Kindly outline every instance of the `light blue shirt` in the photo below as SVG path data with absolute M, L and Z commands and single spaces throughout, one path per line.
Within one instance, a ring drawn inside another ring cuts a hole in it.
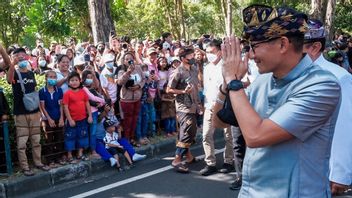
M 330 173 L 329 177 L 330 181 L 333 181 L 340 184 L 348 185 L 352 185 L 352 149 L 349 148 L 352 144 L 352 135 L 351 131 L 352 127 L 352 75 L 341 67 L 333 63 L 328 61 L 322 55 L 313 62 L 318 65 L 324 69 L 330 72 L 337 78 L 341 88 L 341 102 L 337 118 L 331 150 L 330 165 Z
M 243 168 L 243 182 L 239 197 L 242 198 L 298 198 L 322 198 L 331 196 L 329 188 L 328 171 L 328 166 L 331 144 L 336 118 L 334 112 L 339 103 L 340 93 L 340 88 L 335 77 L 330 73 L 323 70 L 318 66 L 312 64 L 312 60 L 306 55 L 296 67 L 291 70 L 283 79 L 275 79 L 271 73 L 267 74 L 259 75 L 252 85 L 249 92 L 250 103 L 263 119 L 269 119 L 294 136 L 293 139 L 269 146 L 258 148 L 247 148 Z

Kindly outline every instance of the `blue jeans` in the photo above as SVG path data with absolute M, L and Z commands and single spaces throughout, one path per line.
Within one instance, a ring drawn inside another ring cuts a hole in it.
M 155 124 L 156 120 L 156 111 L 153 103 L 147 103 L 146 106 L 147 104 L 148 112 L 148 118 L 149 116 L 148 122 L 149 136 L 155 136 L 156 134 L 156 128 Z
M 163 120 L 164 128 L 165 132 L 168 133 L 176 132 L 176 119 L 174 118 L 167 118 Z
M 67 151 L 71 152 L 70 151 L 81 148 L 86 148 L 89 146 L 88 129 L 88 124 L 86 119 L 82 119 L 84 120 L 76 121 L 76 126 L 72 127 L 70 126 L 68 121 L 66 121 L 65 127 L 65 131 L 64 136 L 65 136 L 64 140 L 66 152 Z M 76 146 L 77 144 L 77 148 Z
M 90 143 L 89 141 L 89 143 L 91 150 L 96 150 L 96 134 L 98 118 L 98 111 L 93 113 L 92 112 L 92 117 L 93 121 L 91 125 L 90 123 L 89 130 L 90 133 L 89 138 Z
M 117 141 L 121 144 L 119 145 L 122 145 L 125 151 L 127 151 L 127 152 L 131 158 L 132 160 L 134 153 L 135 155 L 135 151 L 133 147 L 126 138 L 122 138 Z
M 104 161 L 106 161 L 113 157 L 107 150 L 105 147 L 105 142 L 101 139 L 96 139 L 96 151 L 101 157 Z
M 136 132 L 135 131 L 137 140 L 139 140 L 146 137 L 147 136 L 148 126 L 149 115 L 148 112 L 148 107 L 147 103 L 143 103 L 142 101 L 141 106 L 141 107 L 137 121 Z

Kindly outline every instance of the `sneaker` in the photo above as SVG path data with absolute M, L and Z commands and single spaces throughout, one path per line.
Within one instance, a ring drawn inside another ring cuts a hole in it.
M 118 161 L 114 158 L 110 158 L 109 161 L 110 159 L 110 163 L 111 167 L 115 166 L 117 162 Z
M 143 155 L 136 153 L 135 153 L 132 158 L 132 159 L 134 162 L 143 160 L 144 159 L 148 156 L 144 155 Z
M 240 178 L 236 178 L 236 180 L 232 183 L 231 184 L 229 188 L 232 190 L 239 190 L 241 188 L 242 184 L 242 179 Z
M 224 173 L 228 173 L 234 170 L 234 166 L 230 164 L 226 163 L 224 163 L 222 167 L 219 171 L 219 172 Z
M 217 168 L 214 166 L 210 166 L 206 165 L 201 171 L 200 169 L 200 174 L 204 176 L 207 176 L 213 174 L 217 172 Z

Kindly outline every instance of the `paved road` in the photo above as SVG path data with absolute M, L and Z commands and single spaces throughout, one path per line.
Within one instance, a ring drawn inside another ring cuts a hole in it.
M 191 173 L 187 174 L 176 173 L 170 165 L 173 156 L 173 152 L 156 158 L 150 159 L 137 163 L 135 168 L 122 172 L 117 172 L 117 169 L 112 168 L 98 175 L 66 184 L 61 185 L 45 191 L 28 194 L 24 197 L 54 198 L 73 197 L 77 198 L 90 197 L 103 197 L 126 198 L 162 198 L 166 197 L 173 198 L 236 198 L 239 191 L 232 191 L 228 188 L 234 177 L 235 173 L 225 174 L 220 173 L 206 177 L 201 176 L 198 172 L 204 165 L 203 161 L 190 165 Z M 218 153 L 217 155 L 218 165 L 220 168 L 221 164 L 222 154 L 221 145 L 216 145 Z M 191 151 L 197 156 L 202 157 L 203 152 L 202 147 L 198 146 Z M 352 198 L 352 193 L 348 193 L 348 195 L 336 197 L 337 198 Z
M 234 177 L 235 173 L 225 174 L 220 173 L 206 177 L 201 176 L 198 172 L 204 165 L 203 161 L 190 165 L 191 173 L 187 174 L 176 173 L 170 165 L 173 156 L 173 152 L 158 158 L 151 159 L 138 163 L 135 168 L 119 173 L 115 169 L 108 170 L 102 174 L 82 180 L 56 187 L 57 188 L 25 196 L 28 197 L 58 198 L 67 197 L 104 197 L 127 198 L 161 198 L 165 197 L 186 198 L 211 198 L 215 197 L 230 198 L 237 197 L 238 191 L 232 191 L 228 188 Z M 193 148 L 194 155 L 202 157 L 203 151 L 201 147 Z M 217 156 L 219 163 L 219 168 L 221 165 L 222 151 L 218 150 Z M 222 145 L 217 145 L 219 150 Z

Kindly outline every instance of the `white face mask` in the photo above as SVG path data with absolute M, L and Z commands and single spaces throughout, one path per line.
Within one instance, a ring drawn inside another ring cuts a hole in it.
M 213 63 L 214 62 L 218 59 L 218 56 L 214 54 L 210 53 L 206 53 L 207 58 L 209 62 Z
M 150 73 L 151 72 L 147 71 L 142 72 L 144 73 L 145 77 L 147 77 L 148 78 L 150 74 Z

